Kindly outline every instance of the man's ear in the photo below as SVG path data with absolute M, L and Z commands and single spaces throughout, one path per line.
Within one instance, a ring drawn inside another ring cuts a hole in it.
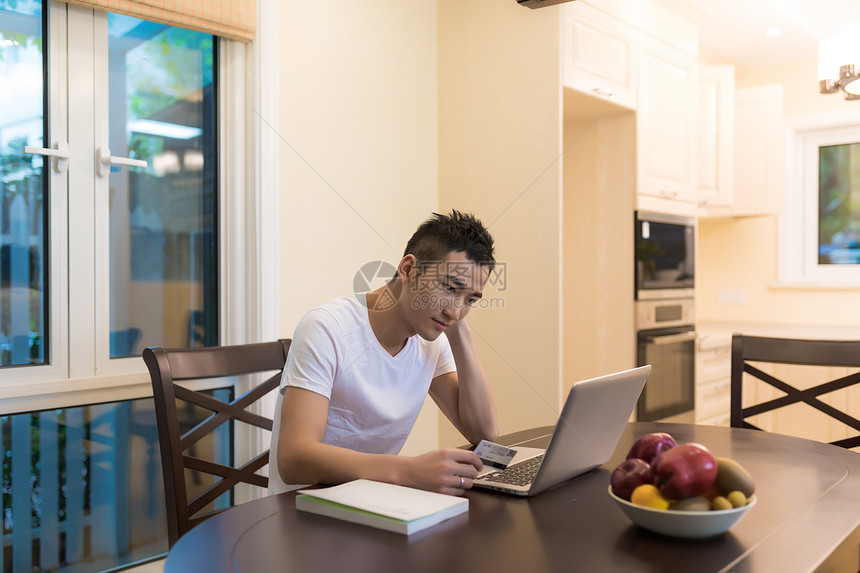
M 416 257 L 411 254 L 406 254 L 401 260 L 397 268 L 398 279 L 404 283 L 408 283 L 410 279 L 418 274 L 418 262 Z

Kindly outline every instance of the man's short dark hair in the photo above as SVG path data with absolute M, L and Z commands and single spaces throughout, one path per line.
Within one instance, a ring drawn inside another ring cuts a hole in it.
M 491 272 L 495 265 L 494 252 L 494 240 L 482 222 L 471 214 L 466 214 L 453 209 L 449 215 L 434 213 L 431 217 L 421 224 L 407 243 L 404 255 L 411 254 L 419 260 L 419 269 L 423 271 L 424 265 L 442 261 L 450 252 L 465 252 L 470 261 L 486 266 Z

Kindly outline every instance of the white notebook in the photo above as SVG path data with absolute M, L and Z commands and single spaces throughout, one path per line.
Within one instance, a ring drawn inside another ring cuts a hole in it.
M 296 509 L 408 535 L 416 532 L 468 511 L 470 501 L 466 498 L 450 496 L 417 489 L 369 480 L 359 479 L 329 488 L 299 490 L 296 500 Z

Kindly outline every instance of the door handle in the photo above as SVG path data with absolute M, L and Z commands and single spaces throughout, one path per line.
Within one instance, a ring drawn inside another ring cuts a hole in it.
M 697 336 L 696 332 L 691 331 L 676 334 L 660 336 L 650 336 L 646 338 L 647 342 L 656 345 L 664 345 L 695 340 Z
M 27 146 L 24 147 L 24 152 L 28 154 L 34 154 L 52 158 L 54 159 L 54 170 L 58 173 L 62 173 L 66 171 L 68 167 L 68 161 L 70 157 L 68 142 L 56 142 L 53 148 L 43 148 Z
M 132 166 L 146 168 L 149 162 L 143 160 L 138 160 L 125 157 L 111 156 L 109 146 L 99 146 L 96 157 L 97 173 L 98 177 L 103 177 L 109 174 L 111 165 Z

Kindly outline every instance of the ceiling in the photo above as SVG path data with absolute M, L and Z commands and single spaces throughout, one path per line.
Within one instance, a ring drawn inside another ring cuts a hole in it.
M 676 10 L 699 24 L 699 38 L 703 56 L 712 53 L 747 67 L 784 64 L 794 61 L 816 59 L 819 40 L 836 35 L 838 23 L 845 21 L 860 21 L 860 0 L 659 0 L 665 5 Z M 764 33 L 771 28 L 779 28 L 783 31 L 779 36 L 769 37 Z

